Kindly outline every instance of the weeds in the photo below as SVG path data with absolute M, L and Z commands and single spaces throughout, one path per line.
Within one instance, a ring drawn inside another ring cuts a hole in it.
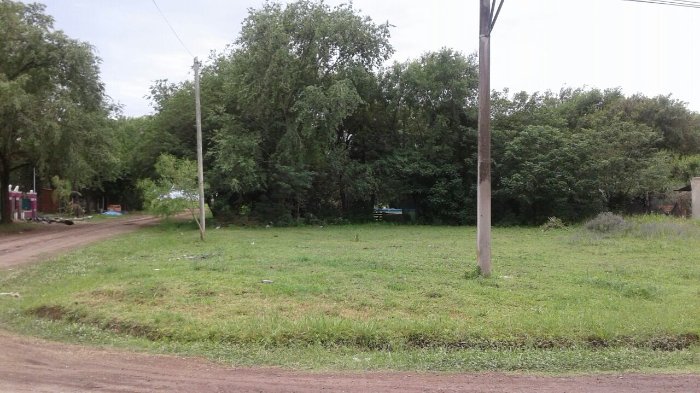
M 194 240 L 196 228 L 171 223 L 162 228 L 152 228 L 42 264 L 0 274 L 0 289 L 22 293 L 22 300 L 0 298 L 0 326 L 58 336 L 71 333 L 95 342 L 134 342 L 141 347 L 170 348 L 244 363 L 289 365 L 307 364 L 311 367 L 351 367 L 341 359 L 349 353 L 382 360 L 362 367 L 450 370 L 473 369 L 587 370 L 626 367 L 686 367 L 698 351 L 700 308 L 696 280 L 700 275 L 698 238 L 688 237 L 674 243 L 675 232 L 663 231 L 665 237 L 634 235 L 643 224 L 685 225 L 685 221 L 662 221 L 627 219 L 630 228 L 613 236 L 573 229 L 577 235 L 586 234 L 592 241 L 572 244 L 568 233 L 527 228 L 499 228 L 494 231 L 494 276 L 484 279 L 473 264 L 475 231 L 471 228 L 371 225 L 358 226 L 236 229 L 226 228 L 210 232 L 206 244 Z M 555 355 L 561 351 L 585 360 L 576 363 Z M 698 227 L 688 223 L 687 232 Z
M 644 300 L 650 300 L 657 297 L 659 290 L 656 286 L 637 283 L 633 283 L 616 280 L 605 279 L 596 277 L 585 279 L 583 282 L 594 287 L 612 290 L 626 297 L 643 299 Z
M 607 234 L 621 232 L 627 229 L 629 225 L 622 216 L 614 214 L 610 212 L 605 212 L 600 214 L 593 219 L 585 223 L 584 226 L 587 230 L 598 233 Z
M 662 239 L 676 241 L 692 240 L 700 237 L 700 225 L 694 221 L 683 218 L 671 218 L 659 215 L 632 216 L 626 219 L 620 216 L 609 213 L 602 213 L 582 226 L 586 229 L 586 233 L 579 231 L 574 233 L 570 239 L 572 244 L 597 244 L 603 239 L 617 237 L 630 237 L 653 241 Z
M 646 239 L 667 238 L 687 239 L 694 238 L 700 235 L 700 231 L 697 226 L 690 223 L 668 222 L 645 222 L 635 225 L 631 235 L 636 236 Z
M 566 226 L 562 220 L 556 217 L 549 217 L 547 221 L 539 227 L 542 231 L 546 231 L 556 229 L 561 229 L 566 228 Z

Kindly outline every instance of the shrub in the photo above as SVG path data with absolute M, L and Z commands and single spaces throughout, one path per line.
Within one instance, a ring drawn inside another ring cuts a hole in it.
M 584 227 L 589 231 L 601 233 L 612 233 L 622 231 L 628 228 L 629 225 L 622 216 L 614 214 L 610 212 L 605 212 L 600 214 L 593 219 L 585 223 Z
M 546 231 L 552 229 L 562 229 L 566 227 L 564 223 L 561 219 L 554 216 L 548 218 L 548 219 L 545 223 L 540 226 L 541 231 Z
M 639 237 L 647 239 L 660 238 L 696 238 L 700 232 L 697 227 L 691 223 L 675 222 L 645 222 L 635 226 L 634 230 L 632 234 Z

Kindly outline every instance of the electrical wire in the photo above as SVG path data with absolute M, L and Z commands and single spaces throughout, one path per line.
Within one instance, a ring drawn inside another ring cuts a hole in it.
M 674 6 L 688 8 L 700 8 L 700 2 L 687 0 L 621 0 L 623 1 L 643 3 L 663 5 Z
M 493 13 L 496 0 L 493 0 L 491 11 L 492 16 L 490 17 L 491 22 L 489 31 L 491 32 L 493 29 L 497 20 L 504 2 L 504 0 L 501 0 L 494 17 Z
M 192 53 L 187 47 L 184 43 L 171 24 L 156 2 L 156 0 L 152 0 L 152 2 L 158 11 L 161 16 L 177 39 L 185 50 L 189 53 L 191 57 L 195 57 Z

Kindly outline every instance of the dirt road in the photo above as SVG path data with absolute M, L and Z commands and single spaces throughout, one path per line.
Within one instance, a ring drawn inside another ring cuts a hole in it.
M 0 234 L 0 269 L 26 263 L 37 262 L 43 258 L 99 241 L 149 225 L 155 224 L 159 219 L 147 216 L 117 218 L 96 222 L 90 222 L 76 221 L 75 225 L 67 225 L 59 223 L 47 224 L 35 224 L 35 227 L 22 233 Z
M 201 359 L 151 355 L 111 349 L 100 349 L 50 342 L 0 331 L 0 392 L 296 392 L 425 392 L 429 391 L 450 392 L 620 392 L 700 392 L 700 375 L 652 375 L 634 374 L 563 377 L 547 377 L 526 375 L 482 374 L 370 373 L 310 373 L 267 368 L 230 368 Z M 0 271 L 21 264 L 37 262 L 45 255 L 51 255 L 155 223 L 153 218 L 139 217 L 130 219 L 72 226 L 56 226 L 20 234 L 0 235 Z

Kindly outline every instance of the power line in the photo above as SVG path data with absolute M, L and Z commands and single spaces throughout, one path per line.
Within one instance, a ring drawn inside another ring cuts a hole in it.
M 686 0 L 622 0 L 625 1 L 636 2 L 654 4 L 675 6 L 693 8 L 700 8 L 700 2 L 696 1 Z
M 490 33 L 493 29 L 497 20 L 504 2 L 504 0 L 501 0 L 499 4 L 496 12 L 495 15 L 493 14 L 496 2 L 496 0 L 493 0 L 490 11 L 491 15 L 490 17 L 491 21 L 491 22 L 489 30 Z
M 688 8 L 700 8 L 700 2 L 695 1 L 683 0 L 623 0 L 623 1 L 643 3 L 663 5 L 674 6 Z
M 156 8 L 174 35 L 180 43 L 185 50 L 189 53 L 191 57 L 195 57 L 192 53 L 187 47 L 182 40 L 168 20 L 164 13 L 163 13 L 158 5 L 155 0 L 151 0 Z

